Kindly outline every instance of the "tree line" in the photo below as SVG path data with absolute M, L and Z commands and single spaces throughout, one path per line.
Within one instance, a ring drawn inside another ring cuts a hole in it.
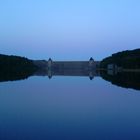
M 15 56 L 11 55 L 12 56 L 4 55 L 0 54 L 0 81 L 16 80 L 23 79 L 24 79 L 28 77 L 34 73 L 37 69 L 37 66 L 34 65 L 32 60 L 30 60 L 24 57 Z
M 101 61 L 100 66 L 102 68 L 107 68 L 108 64 L 114 64 L 118 66 L 119 67 L 121 67 L 125 69 L 140 69 L 140 49 L 137 49 L 133 50 L 130 51 L 130 50 L 120 52 L 113 54 L 111 54 L 113 55 L 106 58 Z

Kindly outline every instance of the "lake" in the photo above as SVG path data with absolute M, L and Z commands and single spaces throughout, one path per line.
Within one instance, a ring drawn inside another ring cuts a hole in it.
M 99 76 L 95 77 L 91 80 L 87 77 L 77 76 L 54 76 L 50 79 L 46 76 L 32 76 L 27 79 L 23 80 L 2 82 L 0 84 L 0 140 L 121 140 L 119 139 L 128 140 L 140 140 L 140 90 L 133 88 L 126 88 L 119 86 L 111 84 L 111 82 L 105 80 Z

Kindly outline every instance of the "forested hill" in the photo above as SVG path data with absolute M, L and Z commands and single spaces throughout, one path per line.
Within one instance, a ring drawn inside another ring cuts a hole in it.
M 107 65 L 110 64 L 114 64 L 125 69 L 140 69 L 140 49 L 134 49 L 136 50 L 125 51 L 116 53 L 111 56 L 106 58 L 101 61 L 100 66 L 102 68 L 107 68 Z
M 4 55 L 0 54 L 0 81 L 16 80 L 23 79 L 27 78 L 28 77 L 34 73 L 37 69 L 37 68 L 33 63 L 33 61 L 26 58 L 25 57 L 13 56 Z

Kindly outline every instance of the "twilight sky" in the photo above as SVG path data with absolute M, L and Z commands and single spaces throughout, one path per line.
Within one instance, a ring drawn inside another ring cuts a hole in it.
M 88 60 L 92 56 L 96 60 L 100 60 L 105 57 L 119 51 L 130 49 L 140 48 L 140 0 L 4 0 L 0 2 L 0 53 L 25 56 L 29 58 L 36 59 L 47 59 L 50 57 L 54 60 Z

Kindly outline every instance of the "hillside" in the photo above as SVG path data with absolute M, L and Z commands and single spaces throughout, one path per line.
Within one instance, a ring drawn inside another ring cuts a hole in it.
M 113 55 L 106 58 L 101 61 L 100 66 L 102 68 L 107 68 L 109 64 L 113 64 L 119 66 L 117 67 L 122 67 L 124 69 L 140 69 L 140 49 L 137 49 L 133 50 L 120 52 L 113 54 L 111 54 Z
M 15 56 L 11 56 L 5 55 L 0 54 L 0 81 L 6 81 L 11 80 L 9 81 L 14 80 L 24 79 L 26 78 L 33 74 L 37 69 L 37 66 L 34 65 L 32 60 L 30 60 L 24 57 Z

